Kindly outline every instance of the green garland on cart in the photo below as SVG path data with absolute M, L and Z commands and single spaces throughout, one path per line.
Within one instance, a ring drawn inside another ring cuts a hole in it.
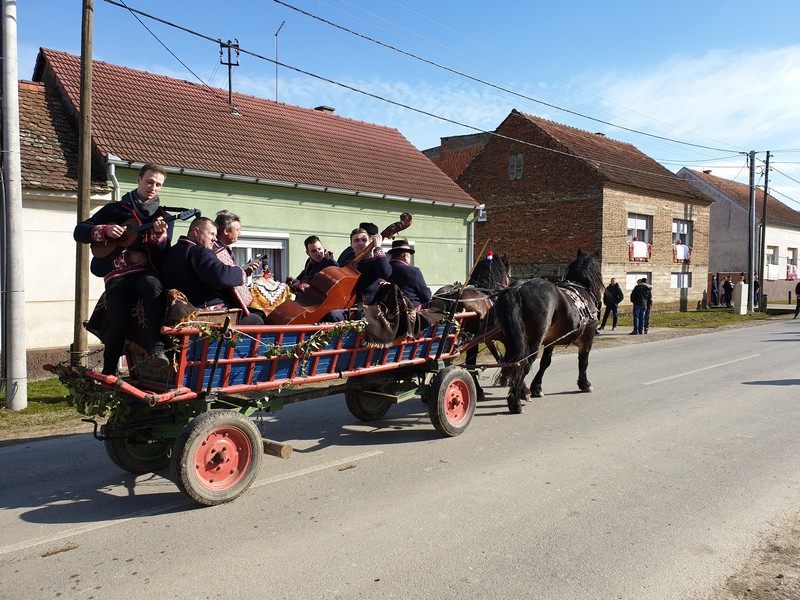
M 81 372 L 75 372 L 67 361 L 54 365 L 52 372 L 57 375 L 60 382 L 66 387 L 68 394 L 66 400 L 68 405 L 74 406 L 79 413 L 86 416 L 93 416 L 104 417 L 112 414 L 123 413 L 127 410 L 127 402 L 113 390 L 96 381 L 83 376 Z

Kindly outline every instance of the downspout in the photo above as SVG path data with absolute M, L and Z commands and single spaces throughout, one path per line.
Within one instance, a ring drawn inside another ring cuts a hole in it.
M 112 182 L 113 186 L 112 201 L 120 201 L 120 185 L 115 172 L 115 164 L 109 161 L 107 168 L 107 174 L 110 181 Z

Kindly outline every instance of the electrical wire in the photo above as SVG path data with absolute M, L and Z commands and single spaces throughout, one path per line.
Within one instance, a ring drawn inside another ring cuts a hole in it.
M 645 132 L 586 115 L 509 89 L 470 75 L 380 41 L 337 24 L 287 3 L 282 0 L 272 0 L 276 3 L 309 17 L 378 45 L 459 76 L 514 96 L 570 114 L 612 127 L 660 140 L 693 147 L 722 152 L 730 152 L 731 148 L 718 148 L 679 140 Z

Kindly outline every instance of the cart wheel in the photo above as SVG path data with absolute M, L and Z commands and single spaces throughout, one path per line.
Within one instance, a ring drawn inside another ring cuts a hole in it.
M 454 437 L 465 431 L 472 419 L 475 409 L 477 395 L 474 380 L 468 371 L 458 366 L 450 366 L 438 372 L 433 381 L 427 403 L 431 420 L 436 430 L 448 437 Z
M 385 416 L 393 403 L 390 399 L 380 399 L 365 397 L 360 390 L 346 390 L 345 393 L 346 404 L 351 414 L 360 420 L 367 422 L 378 420 Z
M 127 422 L 118 422 L 112 416 L 103 428 L 104 446 L 109 457 L 117 466 L 131 473 L 140 474 L 157 471 L 166 468 L 170 463 L 170 445 L 165 442 L 150 443 L 147 434 L 150 429 L 137 427 L 135 423 Z
M 195 417 L 183 430 L 175 443 L 172 460 L 172 469 L 176 483 L 181 491 L 196 502 L 210 506 L 232 501 L 248 489 L 259 471 L 262 458 L 262 438 L 256 426 L 248 419 L 239 413 L 231 410 L 212 410 Z

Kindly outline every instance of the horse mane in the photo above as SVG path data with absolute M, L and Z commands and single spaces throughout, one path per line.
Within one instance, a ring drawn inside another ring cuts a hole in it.
M 598 298 L 602 297 L 603 284 L 598 257 L 594 254 L 578 251 L 577 257 L 567 268 L 564 279 L 574 283 L 578 283 L 595 294 Z
M 494 258 L 491 262 L 487 258 L 483 258 L 477 263 L 467 284 L 480 288 L 491 290 L 498 290 L 507 286 L 510 278 L 510 271 L 506 255 L 492 257 Z

